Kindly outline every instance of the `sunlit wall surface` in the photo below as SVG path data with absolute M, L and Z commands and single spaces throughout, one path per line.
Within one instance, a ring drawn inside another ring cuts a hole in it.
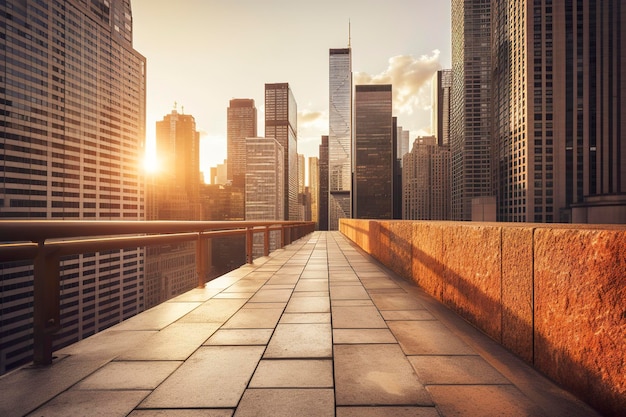
M 329 176 L 329 230 L 338 230 L 338 218 L 352 218 L 351 206 L 352 192 L 352 81 L 351 48 L 342 49 L 330 49 L 329 68 L 329 136 L 328 144 L 329 162 L 328 172 Z
M 0 31 L 2 35 L 0 109 L 2 116 L 0 135 L 0 219 L 108 220 L 144 220 L 143 176 L 140 171 L 145 131 L 145 58 L 132 48 L 132 22 L 130 2 L 126 0 L 60 1 L 8 0 L 0 2 Z M 62 264 L 61 321 L 62 329 L 57 335 L 55 346 L 66 345 L 119 322 L 143 310 L 143 249 L 80 255 L 66 258 Z M 27 263 L 14 262 L 0 265 L 1 298 L 0 335 L 0 371 L 32 359 L 32 266 Z
M 227 179 L 232 181 L 232 184 L 237 187 L 243 187 L 245 180 L 245 152 L 246 144 L 245 139 L 248 137 L 257 137 L 257 111 L 253 99 L 231 99 L 227 111 Z

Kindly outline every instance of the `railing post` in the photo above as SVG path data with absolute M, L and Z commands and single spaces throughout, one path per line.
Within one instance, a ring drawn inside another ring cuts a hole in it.
M 37 365 L 48 365 L 52 363 L 52 348 L 53 334 L 60 329 L 60 274 L 59 257 L 52 254 L 44 247 L 43 242 L 40 242 L 38 253 L 34 260 L 34 305 L 33 309 L 34 333 L 33 362 Z
M 266 227 L 265 225 L 264 240 L 264 256 L 268 256 L 270 252 L 270 227 L 268 224 Z
M 208 243 L 208 239 L 203 237 L 201 233 L 199 233 L 196 245 L 196 267 L 198 279 L 198 288 L 204 288 L 207 281 L 208 276 L 207 271 L 207 259 Z
M 253 263 L 253 228 L 249 226 L 246 230 L 246 261 L 249 265 Z

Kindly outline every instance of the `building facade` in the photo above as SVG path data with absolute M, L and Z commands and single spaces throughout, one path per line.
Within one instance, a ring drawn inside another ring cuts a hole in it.
M 284 153 L 284 202 L 283 206 L 285 211 L 283 218 L 287 220 L 301 220 L 298 199 L 298 171 L 297 148 L 297 104 L 288 83 L 275 83 L 273 84 L 265 84 L 265 138 L 274 138 L 282 145 Z
M 321 143 L 319 146 L 319 187 L 318 224 L 319 230 L 325 231 L 329 229 L 329 172 L 328 140 L 329 138 L 326 134 L 321 137 Z
M 232 181 L 232 184 L 237 187 L 244 187 L 245 175 L 245 154 L 246 144 L 245 139 L 248 137 L 257 137 L 257 110 L 253 99 L 231 99 L 227 111 L 227 180 Z
M 309 157 L 309 187 L 310 201 L 311 221 L 316 222 L 316 230 L 319 230 L 319 205 L 320 183 L 319 157 Z
M 354 218 L 393 219 L 393 185 L 394 169 L 396 158 L 394 138 L 396 134 L 392 114 L 392 85 L 356 85 L 355 90 L 355 121 L 354 125 L 355 143 L 355 175 L 353 196 L 354 200 L 353 214 Z
M 452 69 L 443 69 L 436 72 L 433 77 L 432 82 L 432 108 L 431 119 L 432 133 L 437 139 L 438 144 L 441 146 L 450 144 L 450 129 L 451 111 Z
M 414 142 L 412 150 L 404 156 L 402 175 L 403 201 L 402 218 L 409 220 L 449 220 L 451 213 L 450 195 L 451 191 L 450 185 L 450 155 L 449 146 L 438 146 L 438 139 L 434 136 L 429 137 L 418 137 Z
M 353 137 L 352 128 L 352 74 L 351 51 L 350 47 L 340 49 L 330 49 L 329 54 L 329 124 L 328 147 L 328 164 L 329 186 L 328 209 L 329 230 L 338 230 L 338 218 L 352 218 L 352 210 Z
M 491 73 L 492 69 L 491 54 L 491 2 L 482 0 L 452 0 L 452 98 L 450 136 L 450 147 L 452 158 L 452 212 L 453 220 L 471 220 L 471 202 L 473 198 L 493 195 L 493 183 L 491 162 L 492 140 L 491 124 L 492 118 Z
M 1 128 L 0 191 L 0 219 L 106 220 L 144 220 L 143 172 L 141 163 L 144 151 L 146 106 L 146 59 L 132 47 L 132 17 L 129 1 L 111 0 L 42 2 L 33 0 L 8 0 L 0 3 L 0 20 L 3 36 L 0 58 L 3 68 L 0 95 Z M 71 344 L 136 314 L 144 309 L 143 279 L 144 249 L 130 249 L 78 255 L 64 258 L 61 263 L 61 330 L 55 335 L 54 348 Z M 2 288 L 0 327 L 0 373 L 32 360 L 32 262 L 8 262 L 0 265 L 0 276 Z
M 622 23 L 626 21 L 626 7 L 623 2 L 585 0 L 557 2 L 544 0 L 514 2 L 508 1 L 494 1 L 493 17 L 494 93 L 496 110 L 494 122 L 496 182 L 498 221 L 626 223 L 626 124 L 626 76 L 626 32 Z

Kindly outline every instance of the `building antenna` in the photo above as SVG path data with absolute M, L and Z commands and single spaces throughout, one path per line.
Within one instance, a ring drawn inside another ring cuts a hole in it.
M 349 18 L 349 37 L 348 48 L 351 48 L 351 22 Z

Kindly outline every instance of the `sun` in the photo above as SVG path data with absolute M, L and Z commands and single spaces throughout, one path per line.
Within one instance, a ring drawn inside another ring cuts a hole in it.
M 160 169 L 160 164 L 156 152 L 145 152 L 143 162 L 144 171 L 148 174 L 153 174 L 157 173 Z

